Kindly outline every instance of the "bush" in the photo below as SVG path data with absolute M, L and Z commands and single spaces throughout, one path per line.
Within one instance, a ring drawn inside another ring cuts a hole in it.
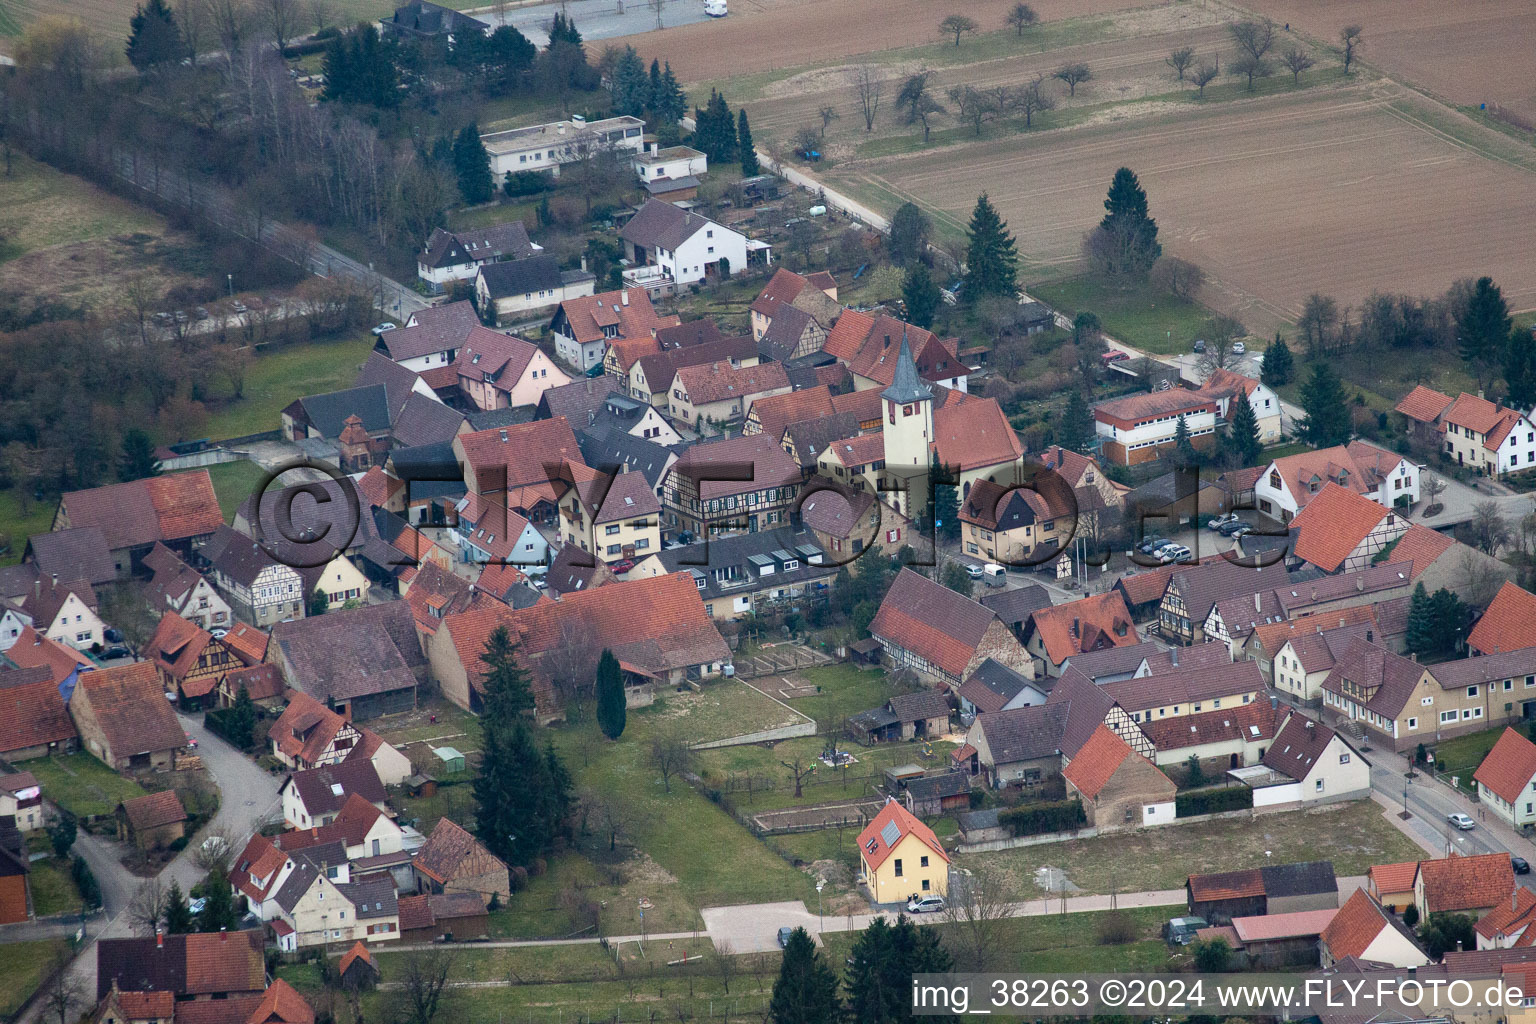
M 1014 837 L 1072 830 L 1086 823 L 1086 815 L 1079 800 L 1073 799 L 1032 804 L 1009 809 L 1000 814 L 1000 823 L 1009 828 Z
M 527 869 L 522 866 L 514 866 L 509 869 L 509 887 L 512 892 L 518 892 L 526 888 L 529 876 Z
M 1112 911 L 1102 915 L 1098 921 L 1096 935 L 1098 943 L 1104 945 L 1121 945 L 1135 941 L 1138 934 L 1135 923 L 1129 915 L 1121 911 Z
M 1177 794 L 1176 800 L 1176 817 L 1186 817 L 1253 808 L 1253 791 L 1245 786 L 1219 789 L 1204 790 Z
M 526 197 L 553 190 L 554 182 L 548 175 L 537 171 L 516 171 L 507 173 L 503 182 L 503 192 L 509 197 Z
M 168 849 L 174 852 L 179 853 L 187 847 L 189 840 L 187 836 L 183 835 L 174 840 L 169 844 Z
M 1403 910 L 1402 915 L 1402 921 L 1407 927 L 1412 928 L 1416 927 L 1419 922 L 1420 916 L 1416 904 L 1409 903 Z
M 1231 950 L 1225 938 L 1217 937 L 1209 940 L 1197 942 L 1194 948 L 1194 958 L 1197 969 L 1203 973 L 1213 973 L 1226 971 Z

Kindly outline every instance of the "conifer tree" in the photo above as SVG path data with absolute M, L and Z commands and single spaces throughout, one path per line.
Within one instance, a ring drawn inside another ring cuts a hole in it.
M 472 121 L 458 133 L 453 146 L 453 159 L 455 173 L 461 194 L 466 204 L 473 205 L 489 202 L 495 195 L 494 181 L 491 170 L 490 157 L 481 140 L 476 123 Z
M 1459 312 L 1456 323 L 1458 344 L 1461 355 L 1478 373 L 1501 357 L 1511 328 L 1508 306 L 1499 287 L 1488 276 L 1478 279 L 1464 309 Z
M 177 62 L 187 56 L 187 47 L 174 13 L 164 0 L 149 0 L 137 8 L 130 21 L 130 33 L 126 47 L 126 55 L 129 61 L 140 74 L 146 74 Z
M 1056 443 L 1067 449 L 1083 454 L 1091 451 L 1095 430 L 1093 417 L 1081 392 L 1074 388 L 1069 393 L 1057 430 Z
M 837 1024 L 842 1018 L 838 989 L 838 979 L 814 945 L 804 928 L 796 928 L 789 939 L 784 952 L 779 976 L 774 985 L 769 1006 L 769 1015 L 775 1024 Z M 910 979 L 904 987 L 910 988 Z
M 160 475 L 161 465 L 155 454 L 155 446 L 148 433 L 138 428 L 132 428 L 125 432 L 121 446 L 121 454 L 119 460 L 119 479 L 125 482 Z
M 743 177 L 752 177 L 762 173 L 752 137 L 746 110 L 742 108 L 738 110 L 737 144 Z
M 930 329 L 942 299 L 941 293 L 927 266 L 915 261 L 909 268 L 904 278 L 902 292 L 907 322 L 925 329 Z
M 649 98 L 650 84 L 639 56 L 632 46 L 625 46 L 614 65 L 610 76 L 613 112 L 620 115 L 639 116 L 643 114 Z
M 1433 612 L 1430 598 L 1422 581 L 1418 581 L 1412 593 L 1408 613 L 1405 643 L 1408 651 L 1421 657 L 1432 653 L 1435 642 L 1435 626 L 1432 618 Z
M 1115 173 L 1105 201 L 1106 214 L 1099 227 L 1114 243 L 1116 271 L 1123 273 L 1146 274 L 1161 254 L 1156 221 L 1150 217 L 1147 196 L 1134 172 L 1123 166 Z
M 1294 375 L 1293 355 L 1284 339 L 1277 333 L 1275 340 L 1265 351 L 1261 366 L 1261 379 L 1264 384 L 1272 388 L 1284 386 L 1292 380 Z
M 1306 417 L 1299 426 L 1298 433 L 1301 439 L 1316 448 L 1330 447 L 1347 443 L 1352 429 L 1351 415 L 1340 379 L 1329 363 L 1320 361 L 1313 363 L 1309 378 L 1301 387 L 1300 402 Z
M 1250 466 L 1257 462 L 1262 451 L 1258 421 L 1250 402 L 1239 392 L 1231 400 L 1228 439 L 1232 452 L 1239 458 L 1243 466 Z
M 239 920 L 229 879 L 221 869 L 216 868 L 208 874 L 203 884 L 205 904 L 197 919 L 198 931 L 216 933 L 222 931 L 231 932 L 237 929 Z
M 1180 464 L 1187 466 L 1194 466 L 1199 464 L 1201 457 L 1193 445 L 1185 415 L 1180 414 L 1177 419 L 1174 438 L 1176 455 Z
M 986 193 L 982 193 L 978 199 L 969 224 L 969 241 L 966 260 L 965 292 L 971 301 L 990 295 L 1013 297 L 1017 290 L 1016 276 L 1017 254 L 1015 241 L 1005 223 L 990 202 Z
M 165 930 L 167 934 L 185 934 L 193 931 L 193 917 L 187 900 L 178 882 L 173 879 L 166 897 L 163 910 Z
M 596 674 L 596 717 L 602 731 L 609 740 L 617 740 L 626 728 L 626 704 L 621 670 L 618 661 L 609 649 L 604 649 L 598 664 Z

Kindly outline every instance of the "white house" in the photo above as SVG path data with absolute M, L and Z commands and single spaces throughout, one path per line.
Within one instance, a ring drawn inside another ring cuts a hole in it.
M 1292 713 L 1270 744 L 1262 759 L 1263 769 L 1268 769 L 1269 778 L 1242 778 L 1254 787 L 1254 806 L 1258 807 L 1292 803 L 1311 804 L 1359 797 L 1370 792 L 1370 765 L 1340 734 L 1299 713 Z M 1261 773 L 1259 766 L 1235 772 Z
M 30 618 L 32 626 L 50 639 L 78 650 L 87 650 L 104 642 L 105 624 L 97 614 L 97 603 L 93 588 L 83 581 L 67 582 L 49 579 L 36 581 L 32 592 L 23 599 L 20 609 L 23 615 Z
M 1255 499 L 1260 512 L 1282 523 L 1288 523 L 1330 480 L 1388 508 L 1417 502 L 1419 497 L 1420 467 L 1410 460 L 1364 441 L 1353 441 L 1346 445 L 1283 457 L 1270 463 L 1255 482 Z
M 567 120 L 481 135 L 481 140 L 490 156 L 493 175 L 497 177 L 520 171 L 547 171 L 558 177 L 561 165 L 583 159 L 598 151 L 610 149 L 624 153 L 638 154 L 643 150 L 644 121 L 629 115 L 588 122 L 583 116 L 575 115 Z
M 256 541 L 228 527 L 220 527 L 211 543 L 204 550 L 204 556 L 210 560 L 210 576 L 229 601 L 234 614 L 244 621 L 267 629 L 284 619 L 301 618 L 306 614 L 304 581 L 299 571 L 270 557 Z
M 426 308 L 411 314 L 404 326 L 382 334 L 374 347 L 402 366 L 419 373 L 451 364 L 469 331 L 481 323 L 471 300 L 465 299 L 440 306 Z
M 470 563 L 503 563 L 522 566 L 541 566 L 550 563 L 549 542 L 525 517 L 503 505 L 492 504 L 498 496 L 469 495 L 457 504 L 458 519 L 454 531 L 460 549 L 462 561 Z
M 1124 465 L 1133 465 L 1157 459 L 1175 443 L 1178 422 L 1183 419 L 1193 445 L 1204 448 L 1213 443 L 1217 424 L 1218 402 L 1205 393 L 1174 389 L 1166 391 L 1132 395 L 1105 402 L 1094 408 L 1095 432 L 1102 440 L 1102 453 L 1105 460 Z
M 552 254 L 542 253 L 525 259 L 485 264 L 479 267 L 475 277 L 475 291 L 481 309 L 493 313 L 496 324 L 505 324 L 525 317 L 534 311 L 545 310 L 568 299 L 593 295 L 596 277 L 589 272 L 581 269 L 561 270 Z
M 0 604 L 0 652 L 8 650 L 14 645 L 24 629 L 33 625 L 31 617 L 16 607 Z
M 440 294 L 449 282 L 474 279 L 483 264 L 526 259 L 542 251 L 542 247 L 532 242 L 524 225 L 520 220 L 479 229 L 453 232 L 440 228 L 433 229 L 418 258 L 418 277 L 427 284 L 432 294 Z
M 1321 966 L 1327 969 L 1348 958 L 1410 969 L 1428 964 L 1430 959 L 1416 940 L 1411 929 L 1394 913 L 1386 911 L 1366 888 L 1356 890 L 1344 903 L 1321 933 L 1319 943 Z M 1478 948 L 1483 948 L 1481 934 Z
M 1455 399 L 1420 384 L 1394 407 L 1406 417 L 1413 433 L 1422 439 L 1435 441 L 1445 457 L 1459 465 L 1466 465 L 1493 477 L 1536 468 L 1536 422 L 1526 413 L 1486 400 L 1480 391 L 1476 396 L 1462 391 Z
M 660 149 L 653 143 L 650 148 L 633 158 L 633 166 L 642 181 L 652 181 L 660 179 L 678 180 L 687 177 L 698 177 L 706 174 L 708 165 L 707 156 L 701 151 L 681 145 Z
M 318 827 L 332 823 L 351 795 L 357 794 L 381 810 L 385 810 L 387 798 L 383 783 L 370 760 L 362 757 L 290 774 L 280 787 L 280 799 L 285 821 L 293 828 L 301 829 Z
M 23 832 L 31 831 L 46 825 L 46 816 L 42 801 L 40 784 L 30 772 L 0 774 L 0 816 L 13 817 L 16 828 Z
M 746 271 L 748 258 L 748 238 L 703 216 L 653 198 L 648 200 L 620 232 L 625 254 L 637 266 L 625 272 L 626 279 L 637 285 L 644 284 L 649 277 L 659 276 L 673 285 L 683 285 Z
M 1260 440 L 1267 443 L 1278 440 L 1283 432 L 1280 401 L 1274 391 L 1260 381 L 1219 367 L 1211 373 L 1198 391 L 1217 400 L 1219 415 L 1229 421 L 1233 416 L 1231 402 L 1240 394 L 1245 396 L 1256 418 Z
M 1481 804 L 1509 825 L 1517 828 L 1536 823 L 1536 745 L 1512 728 L 1506 728 L 1474 774 Z

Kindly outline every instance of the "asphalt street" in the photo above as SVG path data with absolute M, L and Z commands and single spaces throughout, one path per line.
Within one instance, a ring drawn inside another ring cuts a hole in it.
M 476 10 L 474 16 L 493 25 L 510 24 L 541 49 L 548 45 L 548 28 L 555 14 L 561 12 L 574 21 L 584 40 L 590 41 L 631 35 L 708 20 L 703 9 L 703 0 L 660 0 L 660 25 L 653 0 L 572 0 L 566 3 L 555 3 L 513 8 L 500 15 L 493 10 Z M 745 4 L 748 0 L 730 0 L 734 4 Z

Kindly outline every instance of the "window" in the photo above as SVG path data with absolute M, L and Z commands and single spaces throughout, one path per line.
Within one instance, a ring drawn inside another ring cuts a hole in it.
M 1440 721 L 1442 724 L 1449 723 L 1453 723 L 1457 720 L 1458 714 L 1454 709 L 1449 711 L 1442 711 L 1440 714 Z
M 903 864 L 902 859 L 899 858 L 894 861 L 894 871 L 895 877 L 903 877 Z
M 1417 729 L 1417 718 L 1411 716 L 1407 721 L 1407 729 L 1411 731 Z
M 920 859 L 920 867 L 925 867 L 925 868 L 929 866 L 929 858 L 926 856 L 922 856 Z
M 1467 698 L 1474 698 L 1478 696 L 1478 687 L 1474 685 L 1467 687 Z
M 1318 779 L 1315 783 L 1315 792 L 1323 793 L 1324 787 L 1324 779 Z
M 605 527 L 605 535 L 617 535 L 620 531 L 620 524 L 615 524 Z
M 1339 762 L 1341 765 L 1350 763 L 1351 757 L 1350 753 L 1344 753 L 1339 756 Z
M 1421 706 L 1427 706 L 1432 705 L 1434 699 L 1430 696 L 1426 696 L 1421 698 Z

